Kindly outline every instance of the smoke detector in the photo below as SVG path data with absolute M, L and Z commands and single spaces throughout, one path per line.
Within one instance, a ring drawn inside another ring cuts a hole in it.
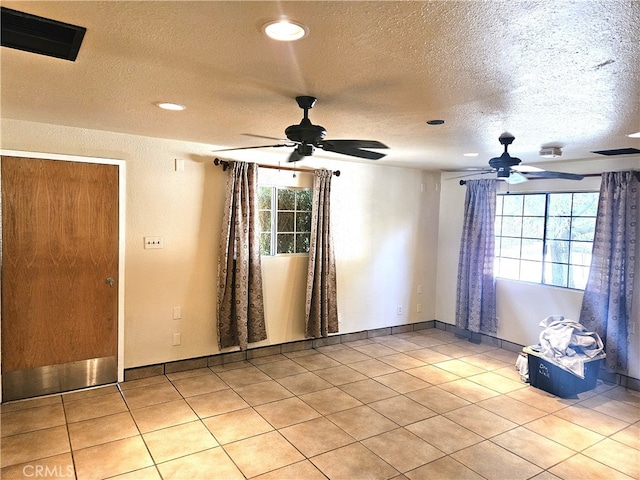
M 562 155 L 562 151 L 560 147 L 549 147 L 545 148 L 542 148 L 539 153 L 540 156 L 546 158 L 556 158 L 561 156 Z

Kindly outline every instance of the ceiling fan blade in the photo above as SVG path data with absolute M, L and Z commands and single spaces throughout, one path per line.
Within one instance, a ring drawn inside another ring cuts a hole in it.
M 491 173 L 495 173 L 495 170 L 482 170 L 480 171 L 469 172 L 467 175 L 454 176 L 456 177 L 447 178 L 447 180 L 450 180 L 462 178 L 467 178 L 472 176 L 489 174 Z
M 297 146 L 294 144 L 276 144 L 274 145 L 266 145 L 256 146 L 244 147 L 230 148 L 224 149 L 212 150 L 212 152 L 221 152 L 228 151 L 243 150 L 250 149 L 267 148 L 286 147 L 290 147 Z
M 288 159 L 288 162 L 296 162 L 304 158 L 304 156 L 299 153 L 297 148 L 293 150 Z
M 441 169 L 442 172 L 450 173 L 467 172 L 470 174 L 474 174 L 471 172 L 484 173 L 488 173 L 495 172 L 495 169 L 488 168 L 484 167 L 464 167 L 466 168 L 450 169 Z
M 337 140 L 323 140 L 322 143 L 324 145 L 331 145 L 336 147 L 357 148 L 382 148 L 386 149 L 390 147 L 378 141 L 372 140 L 353 140 L 347 139 L 345 140 L 339 139 Z
M 541 178 L 539 179 L 548 178 L 553 178 L 573 180 L 581 180 L 585 177 L 583 175 L 570 173 L 550 171 L 541 171 L 537 172 L 526 173 L 532 178 Z
M 241 135 L 253 137 L 258 138 L 268 139 L 280 141 L 289 141 L 287 140 L 288 139 L 275 137 L 260 135 L 248 133 L 242 133 Z
M 534 166 L 522 165 L 516 165 L 511 167 L 513 171 L 514 170 L 521 173 L 527 173 L 540 172 L 545 171 L 542 169 Z
M 323 150 L 342 154 L 351 156 L 373 160 L 377 160 L 383 158 L 386 154 L 350 147 L 340 145 L 328 144 L 323 143 L 317 147 L 324 149 Z

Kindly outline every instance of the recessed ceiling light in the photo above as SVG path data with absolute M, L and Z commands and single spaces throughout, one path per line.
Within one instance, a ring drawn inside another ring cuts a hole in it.
M 464 153 L 463 156 L 468 157 L 475 157 L 479 156 L 479 153 L 473 152 L 469 152 L 471 153 Z
M 433 119 L 435 120 L 430 120 L 426 122 L 427 124 L 432 125 L 441 125 L 445 123 L 445 121 L 441 119 Z
M 181 111 L 186 109 L 186 106 L 180 104 L 165 102 L 159 102 L 155 104 L 160 108 L 167 110 L 177 111 Z
M 307 35 L 308 29 L 303 25 L 299 23 L 284 19 L 284 20 L 273 21 L 266 24 L 262 28 L 264 33 L 269 37 L 275 40 L 282 41 L 295 41 Z
M 637 132 L 633 133 L 626 135 L 631 138 L 640 138 L 640 132 Z

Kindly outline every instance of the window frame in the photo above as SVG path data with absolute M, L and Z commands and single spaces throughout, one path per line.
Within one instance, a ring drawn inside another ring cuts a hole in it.
M 311 197 L 310 210 L 298 210 L 297 197 L 294 201 L 294 210 L 278 210 L 278 191 L 293 191 L 296 193 L 300 191 L 305 191 L 312 195 L 314 191 L 310 187 L 296 187 L 277 185 L 269 185 L 261 184 L 258 189 L 271 189 L 270 202 L 270 209 L 266 209 L 258 208 L 258 214 L 260 218 L 260 255 L 272 257 L 283 256 L 308 256 L 308 250 L 304 252 L 290 252 L 278 253 L 278 235 L 289 234 L 294 236 L 293 240 L 294 250 L 297 250 L 298 235 L 303 234 L 307 234 L 309 244 L 311 231 L 298 231 L 298 213 L 308 213 L 311 218 L 313 205 L 312 204 L 313 198 Z M 293 231 L 279 231 L 279 212 L 289 212 L 293 213 Z M 262 216 L 261 213 L 266 211 L 270 212 L 270 230 L 263 230 L 261 220 Z M 263 253 L 263 249 L 262 234 L 270 234 L 269 253 Z
M 495 227 L 494 278 L 549 286 L 573 290 L 584 291 L 584 285 L 588 276 L 591 261 L 599 192 L 596 190 L 573 191 L 553 192 L 508 192 L 496 194 L 501 198 L 502 204 L 499 213 L 497 208 L 494 226 Z M 586 215 L 575 214 L 575 194 L 595 194 L 595 202 L 590 203 L 587 208 L 594 214 Z M 558 195 L 572 195 L 568 214 L 552 214 L 551 205 L 553 197 Z M 544 196 L 544 211 L 542 215 L 526 214 L 526 200 L 527 196 Z M 569 222 L 565 238 L 550 237 L 549 230 L 553 218 Z M 535 218 L 542 219 L 542 236 L 525 235 L 525 218 Z M 504 207 L 505 197 L 516 196 L 522 197 L 519 214 L 505 214 Z M 587 233 L 591 240 L 578 239 L 579 232 L 575 234 L 574 225 L 579 225 L 576 218 L 593 222 L 593 229 Z M 566 261 L 553 261 L 551 247 L 554 242 L 566 243 Z M 505 218 L 519 219 L 520 235 L 505 235 Z M 541 250 L 537 259 L 523 255 L 525 241 L 531 246 L 541 242 Z M 504 239 L 514 240 L 513 245 L 518 245 L 518 256 L 503 255 Z M 538 268 L 537 280 L 522 274 L 523 262 L 531 262 L 531 270 Z M 503 260 L 512 262 L 513 267 L 517 264 L 517 275 L 503 276 Z M 564 268 L 563 283 L 554 280 L 552 268 Z M 576 257 L 583 258 L 587 256 L 589 260 L 580 262 Z M 582 245 L 589 247 L 584 249 L 573 249 Z M 573 275 L 582 272 L 578 279 Z

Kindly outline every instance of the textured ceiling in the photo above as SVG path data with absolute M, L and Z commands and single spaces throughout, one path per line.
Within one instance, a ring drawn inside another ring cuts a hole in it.
M 1 49 L 1 117 L 208 143 L 213 149 L 267 144 L 271 141 L 242 134 L 283 137 L 286 126 L 298 123 L 303 115 L 293 97 L 308 94 L 319 98 L 309 117 L 328 130 L 327 139 L 350 138 L 379 140 L 391 147 L 382 164 L 430 169 L 481 166 L 503 150 L 496 138 L 505 130 L 517 137 L 509 151 L 530 164 L 541 160 L 537 152 L 543 145 L 563 146 L 563 160 L 594 158 L 593 150 L 640 146 L 640 140 L 625 136 L 640 129 L 640 2 L 631 0 L 525 1 L 335 2 L 109 1 L 2 1 L 3 6 L 88 28 L 76 63 L 5 48 Z M 276 42 L 262 35 L 261 25 L 282 15 L 307 25 L 309 36 L 293 43 Z M 187 105 L 184 112 L 166 112 L 153 105 L 162 100 Z M 256 150 L 224 153 L 226 158 L 255 158 Z M 357 159 L 317 151 L 318 160 Z M 445 119 L 445 125 L 428 126 L 426 120 Z M 289 151 L 277 150 L 279 157 L 285 162 Z M 462 157 L 465 152 L 479 152 L 476 158 Z

